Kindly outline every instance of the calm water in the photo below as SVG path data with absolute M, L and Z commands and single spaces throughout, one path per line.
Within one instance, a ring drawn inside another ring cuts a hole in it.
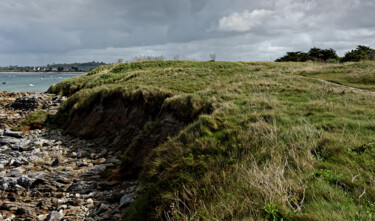
M 24 92 L 44 92 L 48 89 L 50 85 L 54 84 L 71 77 L 82 75 L 83 73 L 72 74 L 72 73 L 66 74 L 68 73 L 24 73 L 26 72 L 19 73 L 14 72 L 10 73 L 0 73 L 0 91 Z

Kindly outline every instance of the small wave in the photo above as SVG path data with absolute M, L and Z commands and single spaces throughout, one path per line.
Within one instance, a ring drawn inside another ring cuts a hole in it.
M 34 87 L 36 85 L 30 84 L 29 85 L 30 87 Z

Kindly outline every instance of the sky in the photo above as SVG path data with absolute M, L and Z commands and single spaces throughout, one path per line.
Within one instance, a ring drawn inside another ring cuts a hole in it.
M 0 66 L 15 65 L 43 65 L 55 63 L 65 63 L 95 61 L 113 63 L 119 59 L 130 60 L 136 56 L 164 56 L 167 60 L 179 55 L 180 59 L 199 60 L 209 60 L 209 54 L 216 54 L 216 60 L 237 61 L 272 61 L 290 51 L 308 51 L 311 47 L 334 48 L 341 57 L 347 51 L 354 49 L 359 44 L 375 47 L 375 0 L 265 0 L 261 1 L 241 0 L 66 0 L 0 0 Z

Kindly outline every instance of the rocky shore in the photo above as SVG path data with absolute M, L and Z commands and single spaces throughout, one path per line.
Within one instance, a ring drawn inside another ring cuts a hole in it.
M 117 179 L 110 179 L 112 172 L 120 163 L 121 153 L 104 148 L 94 140 L 89 141 L 62 135 L 61 131 L 40 129 L 21 132 L 10 131 L 10 129 L 20 123 L 31 111 L 46 110 L 52 113 L 56 112 L 60 104 L 67 98 L 41 93 L 21 93 L 1 92 L 0 97 L 0 191 L 0 220 L 121 220 L 121 208 L 133 201 L 136 196 L 137 181 L 121 181 Z

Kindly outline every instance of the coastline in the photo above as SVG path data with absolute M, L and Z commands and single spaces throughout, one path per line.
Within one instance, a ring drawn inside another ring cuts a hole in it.
M 111 168 L 119 167 L 121 154 L 112 150 L 104 149 L 96 140 L 86 140 L 63 135 L 61 130 L 47 129 L 30 125 L 21 131 L 12 131 L 11 128 L 23 121 L 29 113 L 44 110 L 53 115 L 58 109 L 60 105 L 66 98 L 58 95 L 35 92 L 0 92 L 0 198 L 0 220 L 40 220 L 98 220 L 121 220 L 121 208 L 132 202 L 136 196 L 136 192 L 138 184 L 135 180 L 128 181 L 112 180 L 109 186 L 103 180 L 103 176 L 112 172 Z
M 83 75 L 89 73 L 87 72 L 0 72 L 0 74 L 59 74 L 76 75 Z

